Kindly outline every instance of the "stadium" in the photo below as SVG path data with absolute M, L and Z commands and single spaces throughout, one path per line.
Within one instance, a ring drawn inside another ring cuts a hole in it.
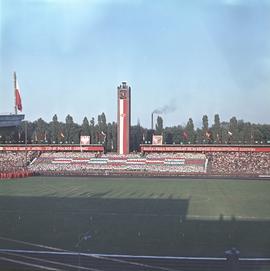
M 93 140 L 91 133 L 79 132 L 80 144 L 64 141 L 68 136 L 68 130 L 59 129 L 55 140 L 49 144 L 46 137 L 49 133 L 42 131 L 42 141 L 38 132 L 34 131 L 30 139 L 26 126 L 22 145 L 22 134 L 13 141 L 2 142 L 0 146 L 0 258 L 1 270 L 145 270 L 149 271 L 160 270 L 172 271 L 181 270 L 270 270 L 270 145 L 264 144 L 214 144 L 210 142 L 211 131 L 206 131 L 207 144 L 165 144 L 162 135 L 156 133 L 155 129 L 150 130 L 151 142 L 143 139 L 138 150 L 129 151 L 132 143 L 130 118 L 131 112 L 131 89 L 124 81 L 117 89 L 118 112 L 116 147 L 107 142 L 108 130 L 104 129 L 95 137 L 103 141 L 90 144 Z M 17 135 L 21 127 L 13 127 L 10 133 Z M 64 142 L 57 143 L 57 137 Z

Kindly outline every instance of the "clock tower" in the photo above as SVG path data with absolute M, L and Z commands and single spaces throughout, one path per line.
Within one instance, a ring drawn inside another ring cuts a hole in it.
M 129 152 L 129 139 L 131 120 L 131 90 L 130 86 L 128 86 L 126 82 L 122 82 L 122 83 L 117 89 L 117 99 L 118 107 L 117 128 L 117 150 L 118 154 L 128 154 Z

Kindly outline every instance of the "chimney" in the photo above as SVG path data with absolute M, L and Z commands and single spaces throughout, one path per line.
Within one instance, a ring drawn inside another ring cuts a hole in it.
M 153 121 L 154 116 L 154 112 L 152 112 L 151 117 L 151 129 L 154 130 L 154 119 Z

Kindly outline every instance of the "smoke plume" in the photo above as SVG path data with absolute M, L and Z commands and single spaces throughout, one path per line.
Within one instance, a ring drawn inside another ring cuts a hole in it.
M 166 105 L 165 105 L 162 107 L 156 109 L 151 113 L 154 114 L 165 114 L 174 112 L 176 110 L 176 106 L 174 102 L 172 101 L 170 104 Z

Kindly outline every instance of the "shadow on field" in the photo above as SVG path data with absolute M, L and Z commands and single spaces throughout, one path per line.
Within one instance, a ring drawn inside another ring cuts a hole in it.
M 241 252 L 241 256 L 270 257 L 270 221 L 239 221 L 235 218 L 224 219 L 222 214 L 215 220 L 186 219 L 189 203 L 189 199 L 116 199 L 100 198 L 106 194 L 100 194 L 90 198 L 16 197 L 0 196 L 0 236 L 76 251 L 80 239 L 80 250 L 93 253 L 136 254 L 142 255 L 219 256 L 223 257 L 226 249 L 236 246 Z M 12 248 L 35 249 L 34 247 L 9 241 L 0 240 L 0 248 Z M 83 236 L 87 236 L 84 241 Z

